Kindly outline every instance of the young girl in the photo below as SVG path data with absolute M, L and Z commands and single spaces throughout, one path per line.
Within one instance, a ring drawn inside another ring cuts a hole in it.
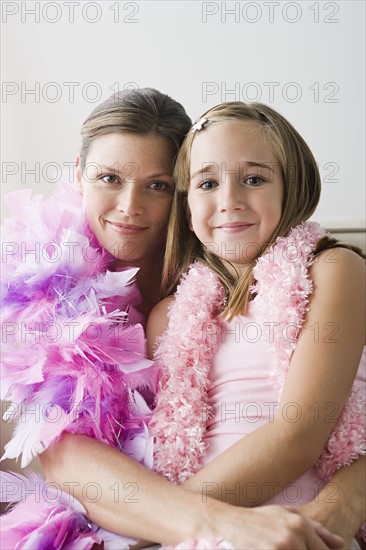
M 364 429 L 365 363 L 360 364 L 355 384 L 351 390 L 364 345 L 364 286 L 365 268 L 362 258 L 353 251 L 339 245 L 317 224 L 306 222 L 316 208 L 320 192 L 320 178 L 314 158 L 301 136 L 281 115 L 261 104 L 226 103 L 207 111 L 184 140 L 176 165 L 177 192 L 174 199 L 168 236 L 164 281 L 166 294 L 177 291 L 157 305 L 149 317 L 148 336 L 151 351 L 162 333 L 155 355 L 163 367 L 163 376 L 155 410 L 148 429 L 155 437 L 155 469 L 169 479 L 217 499 L 245 506 L 253 506 L 267 501 L 298 506 L 314 498 L 333 473 L 365 452 Z
M 87 399 L 75 404 L 77 413 L 84 413 L 83 404 L 100 409 L 100 393 L 94 381 L 109 382 L 103 409 L 105 422 L 99 422 L 100 414 L 89 415 L 90 422 L 82 422 L 83 414 L 73 415 L 74 423 L 49 430 L 50 441 L 35 440 L 42 449 L 62 432 L 70 431 L 40 456 L 51 487 L 70 492 L 72 497 L 55 500 L 52 491 L 47 500 L 40 499 L 42 516 L 38 516 L 37 494 L 48 495 L 47 486 L 30 495 L 27 515 L 10 515 L 6 525 L 7 532 L 20 548 L 31 541 L 32 548 L 43 548 L 46 543 L 56 548 L 79 543 L 81 537 L 86 548 L 95 540 L 110 541 L 111 535 L 89 522 L 70 506 L 75 496 L 84 505 L 88 516 L 99 525 L 114 532 L 164 542 L 178 542 L 184 538 L 217 537 L 227 536 L 238 547 L 245 545 L 278 548 L 295 545 L 323 548 L 339 545 L 339 539 L 330 537 L 329 532 L 314 527 L 299 514 L 277 506 L 250 511 L 217 502 L 210 498 L 204 503 L 201 496 L 174 486 L 141 465 L 139 461 L 148 466 L 151 449 L 149 437 L 143 424 L 150 414 L 134 390 L 134 426 L 126 425 L 126 401 L 121 399 L 120 390 L 135 378 L 135 368 L 147 365 L 136 351 L 136 337 L 140 335 L 133 324 L 129 342 L 135 347 L 133 357 L 124 355 L 126 340 L 121 343 L 122 332 L 114 331 L 116 317 L 111 317 L 108 326 L 115 341 L 107 350 L 117 360 L 106 376 L 101 367 L 105 361 L 98 361 L 99 350 L 94 346 L 81 367 L 69 370 L 70 379 L 57 379 L 59 389 L 71 387 L 89 373 L 90 386 L 84 385 Z M 181 140 L 188 127 L 187 117 L 181 107 L 167 97 L 153 90 L 140 90 L 108 101 L 97 108 L 83 125 L 83 145 L 78 164 L 77 179 L 84 201 L 88 222 L 87 238 L 98 242 L 97 253 L 107 249 L 112 254 L 107 263 L 99 264 L 86 284 L 83 261 L 79 257 L 71 283 L 74 300 L 79 293 L 80 303 L 93 311 L 97 323 L 99 315 L 116 313 L 115 308 L 131 304 L 132 296 L 121 283 L 120 289 L 124 296 L 113 297 L 107 285 L 117 280 L 109 274 L 105 280 L 105 297 L 101 296 L 101 278 L 107 266 L 114 269 L 132 265 L 140 268 L 136 278 L 142 294 L 142 305 L 134 304 L 145 314 L 158 299 L 158 284 L 165 241 L 165 232 L 172 196 L 171 168 Z M 71 203 L 64 213 L 56 208 L 57 197 L 40 208 L 32 202 L 24 210 L 41 213 L 37 227 L 38 234 L 55 224 L 55 238 L 63 234 L 61 229 L 70 227 L 81 206 L 74 193 L 67 188 L 67 198 Z M 346 474 L 342 487 L 352 495 L 357 484 Z M 28 306 L 40 305 L 43 294 L 30 292 Z M 56 266 L 61 279 L 53 278 L 52 285 L 63 279 L 68 268 L 61 262 Z M 151 380 L 149 368 L 137 372 L 140 382 Z M 64 345 L 60 352 L 80 352 L 80 338 L 73 349 Z M 62 294 L 57 304 L 72 306 L 69 295 Z M 133 323 L 140 319 L 137 312 L 129 308 L 129 322 Z M 55 290 L 44 275 L 39 288 Z M 40 386 L 34 383 L 31 387 L 37 404 Z M 17 390 L 24 390 L 24 380 L 17 379 Z M 125 367 L 128 376 L 121 376 L 119 364 Z M 73 353 L 65 353 L 70 365 L 74 359 Z M 93 250 L 87 247 L 87 258 L 93 259 Z M 107 342 L 102 338 L 93 341 L 99 346 Z M 21 486 L 20 496 L 32 488 Z M 30 265 L 40 277 L 39 266 Z M 75 241 L 75 233 L 70 233 L 70 244 Z M 9 288 L 19 290 L 15 280 Z M 14 263 L 19 266 L 22 258 L 15 258 Z M 52 369 L 48 369 L 48 381 L 52 378 Z M 47 244 L 48 232 L 41 237 Z M 340 517 L 333 506 L 333 517 Z M 70 404 L 61 403 L 69 412 Z M 111 367 L 109 356 L 105 367 Z M 11 449 L 18 454 L 23 449 Z M 328 540 L 326 545 L 318 535 Z M 96 292 L 96 301 L 90 289 Z M 342 518 L 345 513 L 338 507 Z M 120 540 L 114 543 L 122 547 Z M 52 345 L 47 350 L 54 352 Z

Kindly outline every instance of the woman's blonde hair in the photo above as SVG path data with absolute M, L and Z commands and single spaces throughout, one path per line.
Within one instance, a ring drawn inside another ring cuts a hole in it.
M 215 106 L 201 116 L 207 120 L 200 132 L 204 132 L 210 125 L 226 121 L 237 121 L 249 123 L 257 128 L 266 139 L 280 165 L 284 188 L 281 220 L 264 245 L 258 250 L 258 254 L 248 265 L 248 269 L 237 278 L 221 258 L 208 250 L 189 228 L 187 215 L 189 211 L 187 198 L 190 182 L 190 170 L 191 150 L 197 131 L 188 132 L 177 158 L 174 173 L 177 185 L 169 223 L 162 287 L 164 297 L 174 291 L 182 275 L 193 261 L 197 259 L 208 265 L 219 277 L 225 288 L 227 297 L 227 305 L 221 316 L 231 319 L 236 315 L 245 314 L 250 296 L 249 288 L 253 281 L 252 271 L 257 258 L 264 253 L 267 248 L 272 245 L 278 236 L 286 235 L 292 227 L 306 220 L 313 214 L 320 198 L 321 180 L 317 164 L 312 153 L 302 137 L 284 117 L 266 105 L 259 103 L 246 104 L 241 102 L 230 102 Z M 326 240 L 320 243 L 317 252 L 329 247 L 331 242 Z M 332 239 L 332 246 L 338 245 L 336 240 Z
M 167 95 L 152 88 L 143 88 L 134 90 L 125 90 L 115 94 L 97 106 L 86 119 L 81 129 L 82 143 L 80 153 L 80 163 L 82 170 L 85 166 L 87 155 L 91 144 L 95 138 L 102 135 L 115 133 L 147 134 L 152 133 L 163 137 L 169 145 L 174 161 L 183 140 L 191 125 L 191 121 L 182 105 Z

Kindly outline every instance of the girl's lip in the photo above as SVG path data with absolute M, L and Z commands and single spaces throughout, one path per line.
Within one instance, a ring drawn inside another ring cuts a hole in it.
M 218 226 L 216 226 L 216 229 L 221 229 L 227 232 L 237 232 L 245 230 L 253 226 L 255 224 L 240 222 L 229 222 Z

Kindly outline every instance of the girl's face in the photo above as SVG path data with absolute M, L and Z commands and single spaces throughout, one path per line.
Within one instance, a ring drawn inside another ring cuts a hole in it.
M 165 248 L 166 230 L 175 186 L 172 176 L 173 155 L 163 137 L 153 134 L 139 135 L 127 134 L 109 134 L 98 137 L 92 142 L 86 160 L 86 165 L 83 171 L 77 166 L 77 179 L 80 191 L 84 197 L 89 224 L 100 244 L 123 263 L 142 262 L 149 260 L 156 260 L 157 254 L 161 254 Z
M 190 215 L 190 226 L 201 242 L 223 259 L 231 262 L 240 270 L 247 262 L 256 257 L 260 248 L 268 239 L 280 220 L 282 207 L 283 187 L 280 165 L 270 148 L 265 137 L 259 133 L 255 125 L 238 121 L 224 121 L 205 128 L 196 135 L 192 145 L 190 170 L 191 178 L 188 199 Z

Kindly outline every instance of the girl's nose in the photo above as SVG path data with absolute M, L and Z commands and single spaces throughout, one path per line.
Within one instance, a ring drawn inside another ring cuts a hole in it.
M 220 197 L 220 211 L 234 211 L 238 210 L 240 211 L 245 209 L 244 196 L 244 190 L 240 184 L 234 180 L 231 179 L 226 181 L 221 184 Z

